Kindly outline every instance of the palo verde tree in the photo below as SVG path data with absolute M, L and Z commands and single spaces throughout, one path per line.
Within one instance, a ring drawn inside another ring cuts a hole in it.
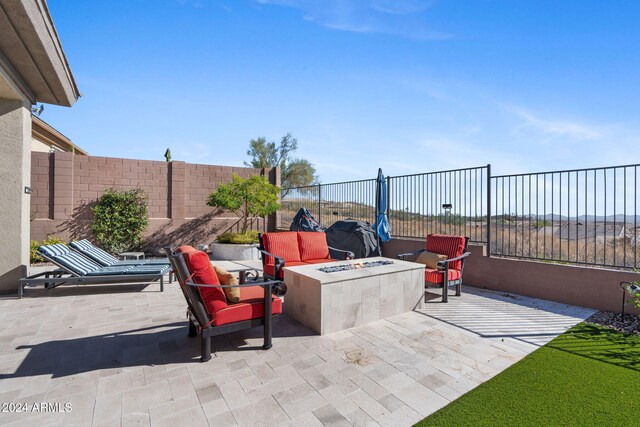
M 304 186 L 315 184 L 319 182 L 314 166 L 308 160 L 299 158 L 291 158 L 291 154 L 297 150 L 298 146 L 298 141 L 289 133 L 283 136 L 278 146 L 273 142 L 267 142 L 264 137 L 250 140 L 250 148 L 246 153 L 252 158 L 250 162 L 245 162 L 245 165 L 256 168 L 266 168 L 279 167 L 281 171 L 281 186 L 283 190 L 282 196 L 286 196 L 288 188 Z
M 258 218 L 267 216 L 276 212 L 280 207 L 278 200 L 280 189 L 276 186 L 272 184 L 263 176 L 254 176 L 244 179 L 234 174 L 231 183 L 220 185 L 217 190 L 209 195 L 207 205 L 226 209 L 234 213 L 240 218 L 242 234 L 246 233 L 251 223 Z
M 97 243 L 109 252 L 116 253 L 138 248 L 142 241 L 142 234 L 148 225 L 148 208 L 147 197 L 143 190 L 138 188 L 125 191 L 119 191 L 112 188 L 106 190 L 98 200 L 95 206 L 91 208 L 94 217 L 92 226 L 92 230 Z

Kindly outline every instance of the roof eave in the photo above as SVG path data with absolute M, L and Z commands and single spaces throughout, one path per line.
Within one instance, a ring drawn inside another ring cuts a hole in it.
M 65 55 L 51 16 L 45 0 L 24 0 L 19 2 L 0 2 L 0 50 L 4 54 L 0 58 L 4 69 L 12 74 L 17 74 L 16 80 L 22 82 L 22 86 L 27 86 L 22 91 L 33 103 L 38 102 L 64 106 L 71 106 L 81 96 Z

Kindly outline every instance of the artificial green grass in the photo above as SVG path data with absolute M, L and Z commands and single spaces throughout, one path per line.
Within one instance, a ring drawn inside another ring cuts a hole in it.
M 581 323 L 521 360 L 506 370 L 420 422 L 416 426 L 640 426 L 640 336 L 623 334 L 611 329 L 585 323 Z

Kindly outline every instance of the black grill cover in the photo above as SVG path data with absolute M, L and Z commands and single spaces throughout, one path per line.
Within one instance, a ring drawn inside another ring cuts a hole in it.
M 346 219 L 348 220 L 338 221 L 325 230 L 327 241 L 329 246 L 336 248 L 350 251 L 354 253 L 356 258 L 362 258 L 379 256 L 380 252 L 378 246 L 375 232 L 369 223 L 365 221 Z M 335 253 L 330 250 L 332 258 L 342 259 L 345 254 Z
M 310 213 L 306 208 L 300 208 L 296 214 L 290 226 L 290 231 L 305 231 L 318 232 L 323 231 L 319 224 Z

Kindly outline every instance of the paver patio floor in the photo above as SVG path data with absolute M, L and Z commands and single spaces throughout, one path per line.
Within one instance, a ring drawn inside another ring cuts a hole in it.
M 32 290 L 25 299 L 0 299 L 0 402 L 27 403 L 30 413 L 0 413 L 0 425 L 151 425 L 155 426 L 296 425 L 356 425 L 409 426 L 493 376 L 591 314 L 592 310 L 465 287 L 462 297 L 450 297 L 450 303 L 429 302 L 425 309 L 320 337 L 283 314 L 274 326 L 274 346 L 268 351 L 261 350 L 261 328 L 223 336 L 214 340 L 216 355 L 209 363 L 198 363 L 199 341 L 188 338 L 185 315 L 186 305 L 176 282 L 159 292 L 159 285 L 121 287 L 90 289 L 62 287 L 47 293 Z M 32 412 L 33 403 L 71 403 L 71 413 Z

